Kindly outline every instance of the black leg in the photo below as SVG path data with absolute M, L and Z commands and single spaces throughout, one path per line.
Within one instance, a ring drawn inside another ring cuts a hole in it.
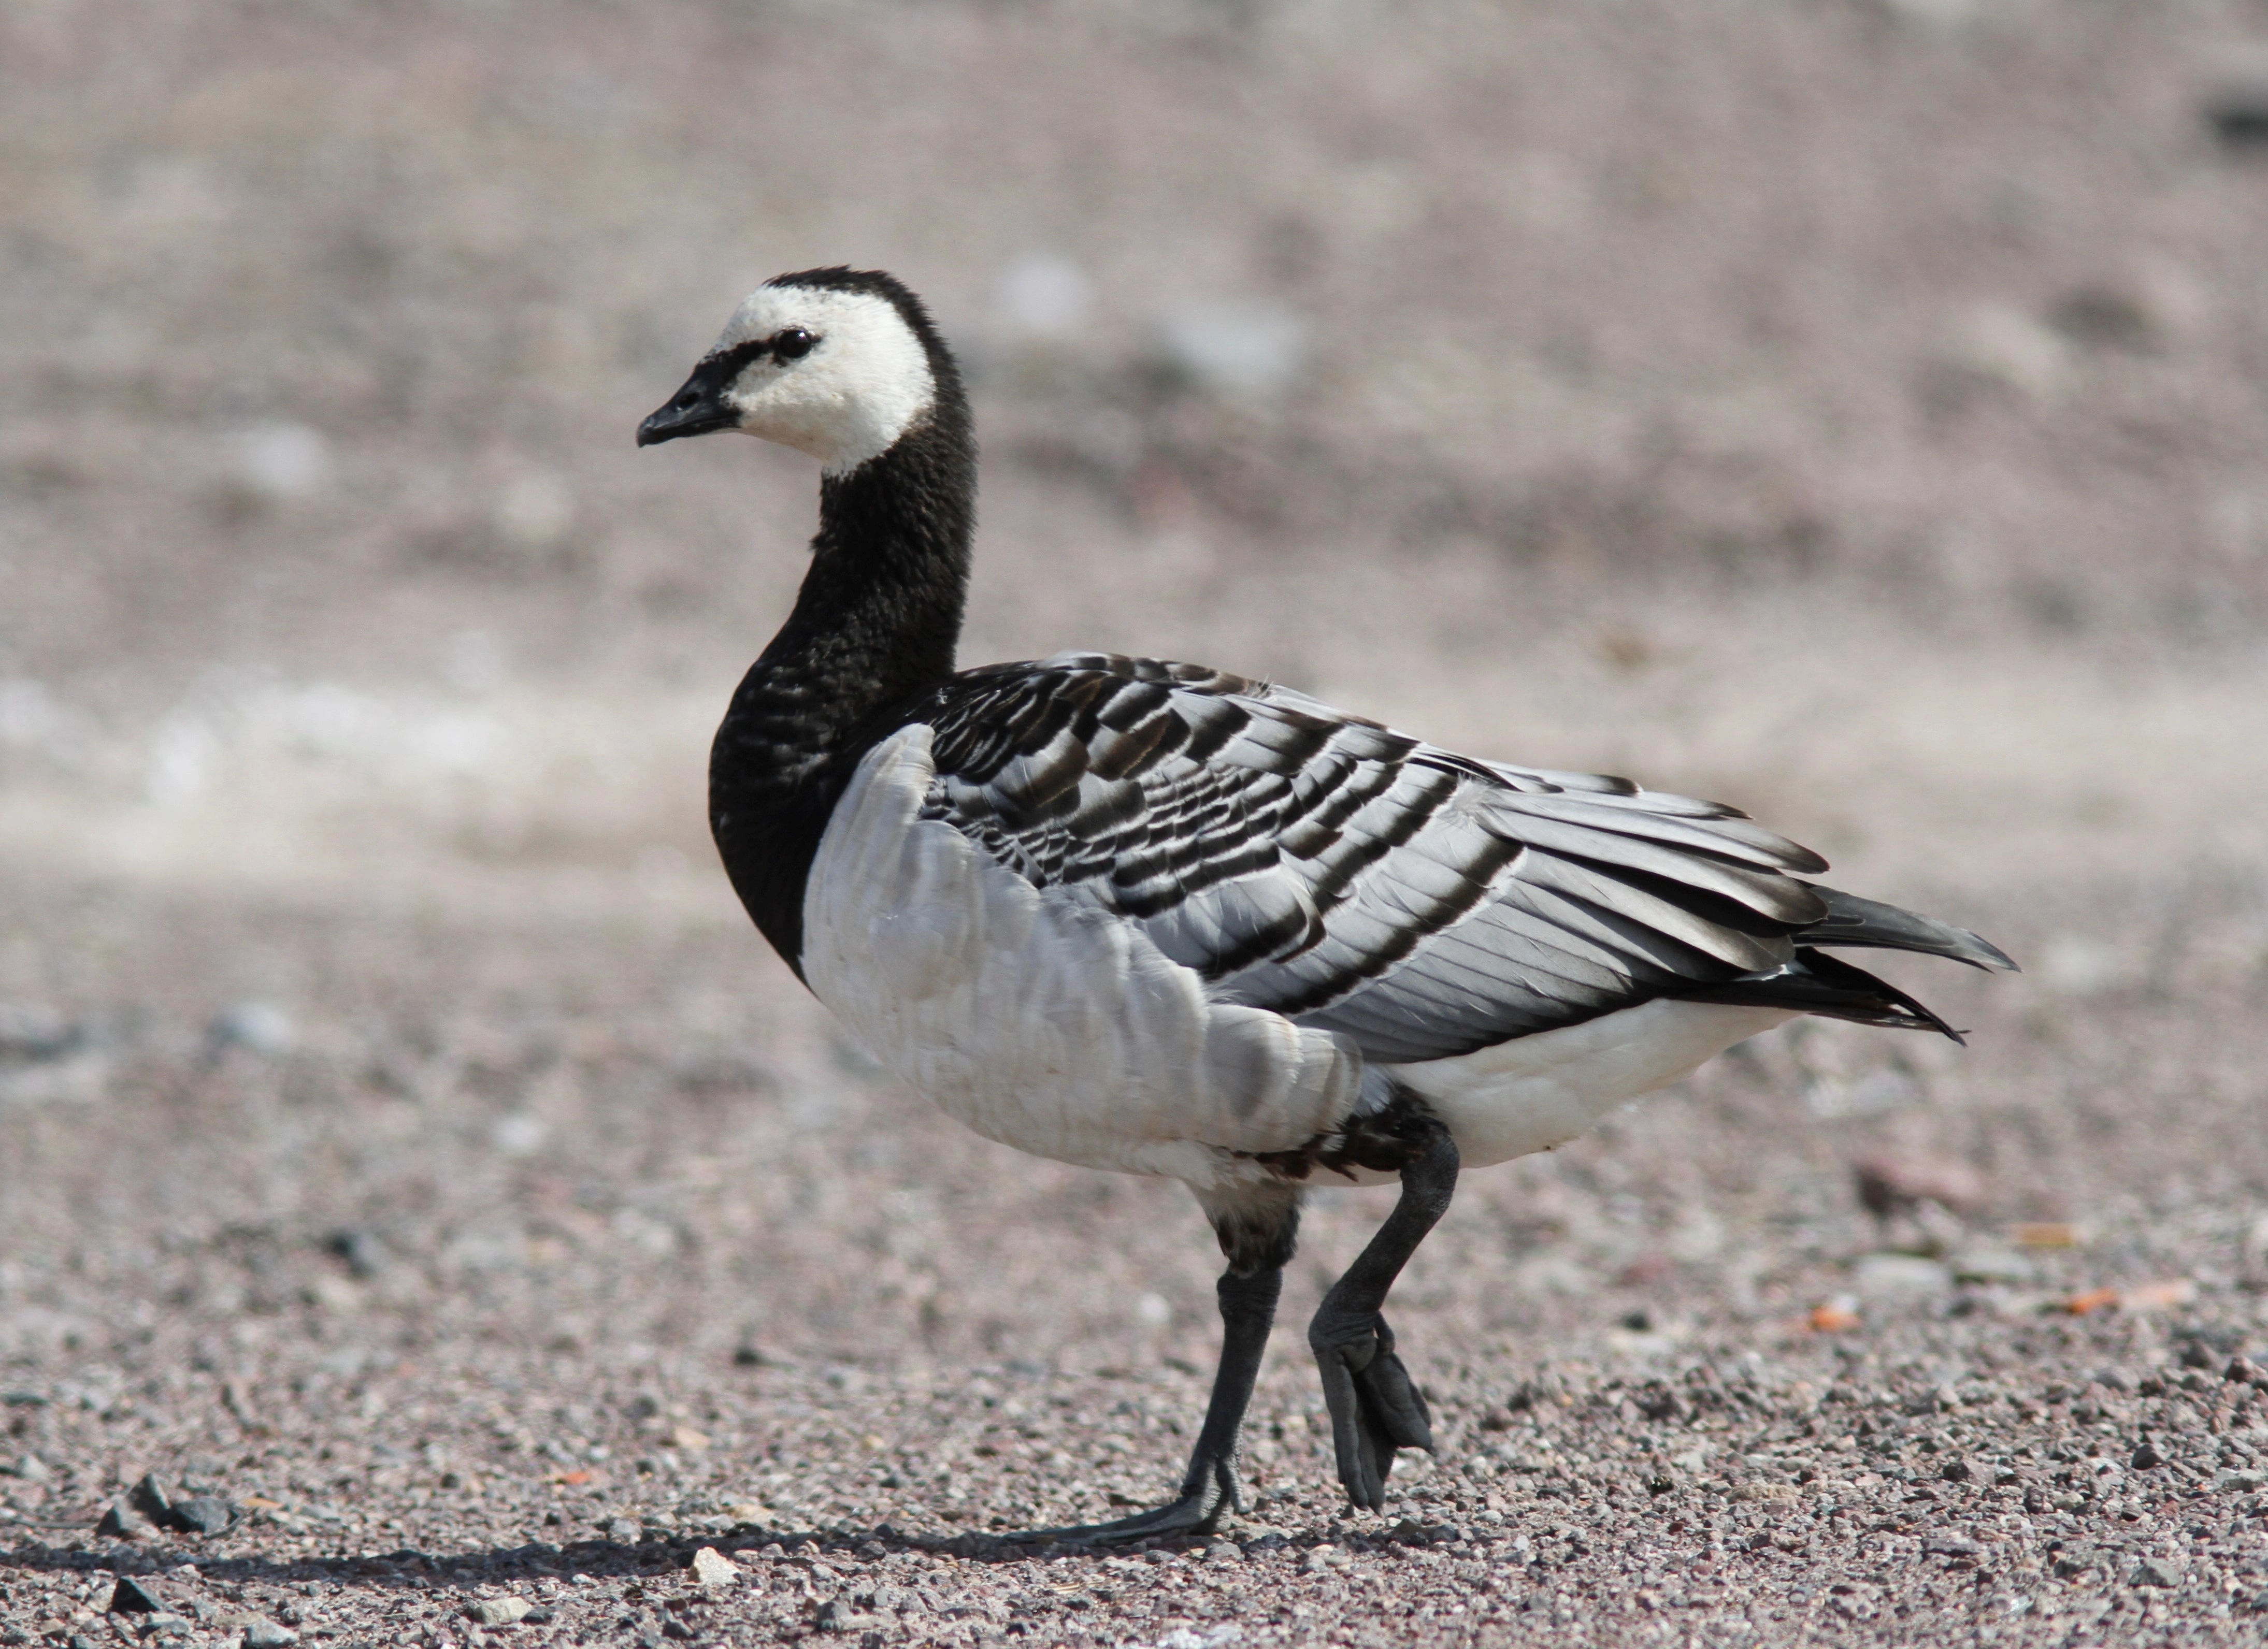
M 1413 1117 L 1408 1137 L 1414 1152 L 1402 1167 L 1403 1194 L 1391 1215 L 1326 1297 L 1309 1326 L 1309 1341 L 1318 1362 L 1333 1430 L 1339 1477 L 1353 1505 L 1375 1510 L 1383 1506 L 1385 1484 L 1396 1447 L 1432 1448 L 1430 1411 L 1395 1351 L 1394 1337 L 1381 1314 L 1385 1298 L 1407 1261 L 1450 1205 L 1459 1170 L 1459 1153 L 1447 1128 L 1429 1115 Z
M 1152 1536 L 1211 1532 L 1226 1511 L 1242 1509 L 1235 1472 L 1241 1429 L 1262 1363 L 1281 1288 L 1283 1270 L 1294 1248 L 1298 1207 L 1296 1191 L 1270 1186 L 1226 1206 L 1212 1197 L 1202 1196 L 1231 1263 L 1216 1285 L 1224 1338 L 1207 1410 L 1179 1493 L 1164 1505 L 1108 1523 L 1040 1531 L 1031 1536 L 1095 1542 L 1129 1542 Z

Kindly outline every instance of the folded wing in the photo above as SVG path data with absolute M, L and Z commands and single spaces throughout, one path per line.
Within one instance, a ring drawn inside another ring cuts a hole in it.
M 1825 863 L 1725 806 L 1642 791 L 1623 779 L 1473 762 L 1278 687 L 1181 665 L 1075 653 L 958 676 L 918 716 L 933 725 L 937 777 L 924 809 L 1038 886 L 1068 890 L 1111 917 L 1138 925 L 1167 956 L 1199 972 L 1213 999 L 1264 1008 L 1350 1038 L 1371 1058 L 1395 1063 L 1440 1058 L 1663 997 L 1692 995 L 1802 971 L 1800 944 L 1883 944 L 1984 962 L 1973 936 L 1801 881 Z

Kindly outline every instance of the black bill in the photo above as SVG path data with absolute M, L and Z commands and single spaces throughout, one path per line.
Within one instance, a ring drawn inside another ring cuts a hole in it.
M 637 445 L 643 447 L 681 438 L 700 435 L 736 427 L 739 415 L 724 400 L 738 364 L 727 357 L 713 357 L 703 360 L 673 398 L 642 421 L 637 434 Z

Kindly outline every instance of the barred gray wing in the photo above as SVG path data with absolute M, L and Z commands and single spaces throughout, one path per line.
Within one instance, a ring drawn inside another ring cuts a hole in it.
M 1824 862 L 1725 806 L 1641 790 L 1624 779 L 1475 762 L 1278 687 L 1189 666 L 1099 654 L 1071 654 L 958 675 L 916 717 L 932 725 L 936 777 L 924 809 L 1042 888 L 1062 889 L 1143 931 L 1169 957 L 1199 972 L 1213 998 L 1274 1010 L 1306 1026 L 1344 1033 L 1373 1058 L 1396 1063 L 1442 1057 L 1789 964 L 1799 932 L 1827 914 L 1821 893 L 1794 877 Z

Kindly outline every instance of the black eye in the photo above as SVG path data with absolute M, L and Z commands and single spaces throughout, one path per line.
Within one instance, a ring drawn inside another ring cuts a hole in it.
M 814 336 L 800 328 L 792 328 L 780 332 L 772 341 L 772 352 L 776 360 L 784 361 L 798 359 L 809 353 L 818 341 Z

